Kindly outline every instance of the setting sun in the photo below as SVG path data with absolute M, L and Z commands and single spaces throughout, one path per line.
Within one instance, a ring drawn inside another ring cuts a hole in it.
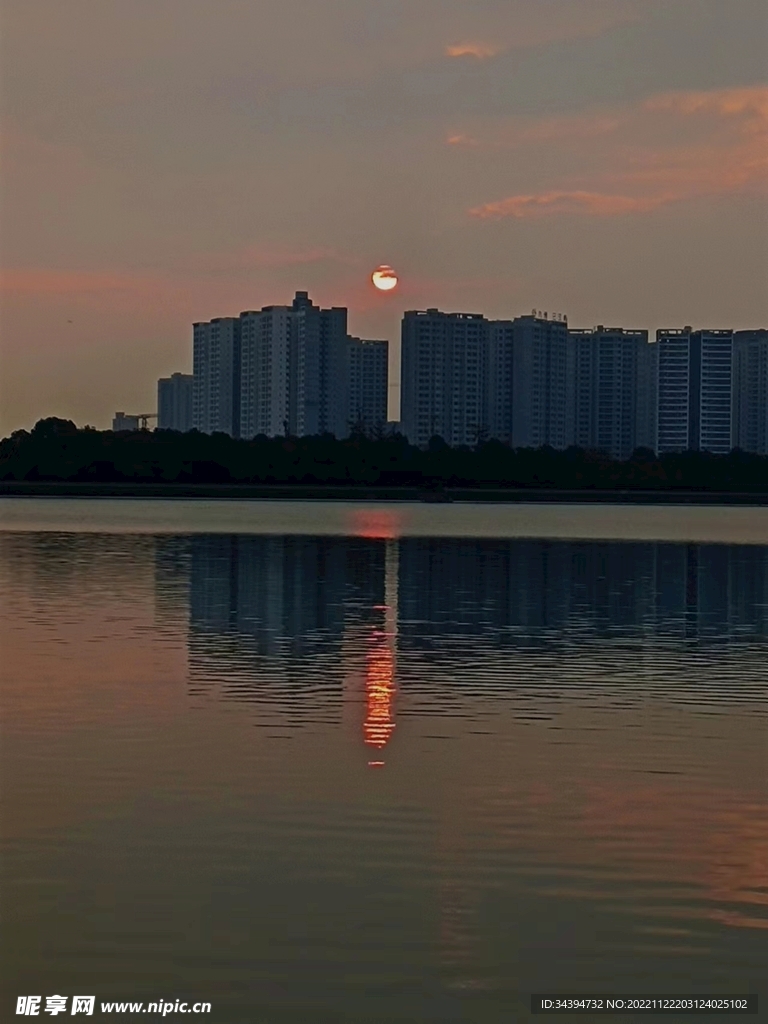
M 384 291 L 391 291 L 398 285 L 398 277 L 394 270 L 389 265 L 381 265 L 372 273 L 371 278 L 372 282 L 377 289 Z

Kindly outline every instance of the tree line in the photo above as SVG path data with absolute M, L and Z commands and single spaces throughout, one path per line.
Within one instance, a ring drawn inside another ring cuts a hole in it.
M 442 439 L 434 437 L 426 449 L 416 448 L 400 434 L 355 435 L 341 441 L 331 436 L 234 439 L 224 434 L 181 433 L 164 430 L 113 433 L 88 427 L 79 430 L 72 421 L 52 418 L 40 420 L 31 431 L 18 430 L 0 442 L 0 481 L 56 481 L 78 483 L 119 483 L 349 485 L 435 489 L 450 487 L 585 489 L 606 490 L 677 490 L 768 493 L 768 458 L 735 450 L 727 455 L 687 452 L 656 456 L 650 449 L 639 449 L 625 462 L 616 461 L 602 453 L 575 448 L 559 451 L 550 448 L 514 449 L 496 440 L 481 440 L 473 447 L 449 447 Z

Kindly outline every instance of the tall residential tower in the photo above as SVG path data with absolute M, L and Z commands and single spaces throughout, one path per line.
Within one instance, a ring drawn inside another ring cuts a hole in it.
M 734 446 L 751 453 L 768 455 L 768 329 L 740 331 L 734 334 L 734 384 L 733 388 L 734 404 L 733 415 L 734 433 L 733 440 Z
M 306 292 L 297 292 L 291 305 L 270 305 L 254 311 L 245 311 L 237 318 L 224 318 L 194 325 L 194 427 L 205 432 L 223 431 L 234 437 L 278 436 L 283 435 L 304 436 L 328 433 L 342 439 L 362 417 L 371 431 L 386 423 L 388 342 L 365 342 L 347 337 L 347 309 L 339 307 L 324 310 L 313 304 Z
M 480 314 L 446 313 L 433 308 L 424 311 L 407 311 L 402 320 L 401 387 L 401 419 L 403 432 L 412 444 L 426 445 L 433 436 L 438 436 L 451 446 L 474 445 L 487 430 L 487 402 L 486 385 L 489 322 Z
M 646 409 L 641 402 L 648 357 L 648 331 L 599 326 L 591 330 L 569 330 L 569 336 L 573 351 L 573 443 L 581 448 L 601 451 L 615 459 L 624 460 L 630 457 L 636 448 L 654 443 L 644 419 Z
M 240 436 L 240 320 L 236 318 L 217 318 L 209 322 L 193 324 L 193 427 L 204 433 L 222 432 L 234 437 Z
M 567 321 L 549 319 L 534 315 L 516 318 L 513 323 L 512 384 L 512 433 L 511 442 L 514 447 L 536 448 L 547 445 L 557 449 L 564 449 L 571 443 L 573 408 L 573 361 Z
M 168 378 L 162 378 L 158 380 L 158 429 L 165 429 L 183 432 L 190 431 L 193 427 L 193 415 L 194 375 L 175 373 Z
M 703 330 L 694 332 L 689 326 L 679 330 L 661 330 L 657 332 L 657 374 L 658 414 L 656 451 L 661 454 L 668 452 L 698 450 L 727 455 L 733 445 L 732 429 L 733 333 L 729 330 Z

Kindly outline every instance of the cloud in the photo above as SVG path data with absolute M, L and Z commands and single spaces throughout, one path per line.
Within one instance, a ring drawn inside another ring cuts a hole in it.
M 478 43 L 463 43 L 447 46 L 445 52 L 448 57 L 456 58 L 457 57 L 470 56 L 480 59 L 485 59 L 493 57 L 497 55 L 501 52 L 501 48 L 494 45 Z
M 449 135 L 446 141 L 447 144 L 453 146 L 463 146 L 474 147 L 480 144 L 477 140 L 467 135 L 461 133 Z
M 680 200 L 697 196 L 754 191 L 761 193 L 768 191 L 768 86 L 664 93 L 647 99 L 637 120 L 646 115 L 655 120 L 661 117 L 668 129 L 694 133 L 692 142 L 679 142 L 655 151 L 649 148 L 634 154 L 614 176 L 614 180 L 652 188 L 672 188 Z
M 646 110 L 667 112 L 687 116 L 706 114 L 713 115 L 723 118 L 740 118 L 746 131 L 768 131 L 768 86 L 756 85 L 750 87 L 730 88 L 708 91 L 683 91 L 660 94 L 647 100 L 644 105 Z
M 651 211 L 673 200 L 674 196 L 637 197 L 577 190 L 572 191 L 554 190 L 540 193 L 515 195 L 499 201 L 487 203 L 471 209 L 470 215 L 480 219 L 500 219 L 508 217 L 519 219 L 533 219 L 562 214 L 583 214 L 591 216 L 607 217 Z
M 495 125 L 473 134 L 461 131 L 452 132 L 446 139 L 448 145 L 481 146 L 489 150 L 504 150 L 530 143 L 544 144 L 572 140 L 595 139 L 617 132 L 623 125 L 625 118 L 620 112 L 604 112 L 567 116 L 558 116 L 536 119 L 519 117 L 506 119 L 501 126 Z
M 632 106 L 571 117 L 516 121 L 499 126 L 489 142 L 472 142 L 491 148 L 510 148 L 521 154 L 526 146 L 539 145 L 561 148 L 560 158 L 544 161 L 544 166 L 563 166 L 570 156 L 571 174 L 552 181 L 546 189 L 524 191 L 470 208 L 469 215 L 481 219 L 530 219 L 561 215 L 608 217 L 651 212 L 668 204 L 732 194 L 768 194 L 768 87 L 759 85 L 749 87 L 661 93 Z M 457 133 L 448 140 L 456 145 L 465 144 L 469 136 Z M 594 147 L 582 145 L 584 138 L 595 138 Z

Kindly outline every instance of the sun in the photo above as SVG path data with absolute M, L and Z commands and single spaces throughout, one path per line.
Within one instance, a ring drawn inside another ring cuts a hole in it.
M 378 290 L 387 291 L 393 290 L 398 285 L 398 278 L 393 268 L 387 265 L 381 265 L 373 271 L 371 278 L 372 282 Z

